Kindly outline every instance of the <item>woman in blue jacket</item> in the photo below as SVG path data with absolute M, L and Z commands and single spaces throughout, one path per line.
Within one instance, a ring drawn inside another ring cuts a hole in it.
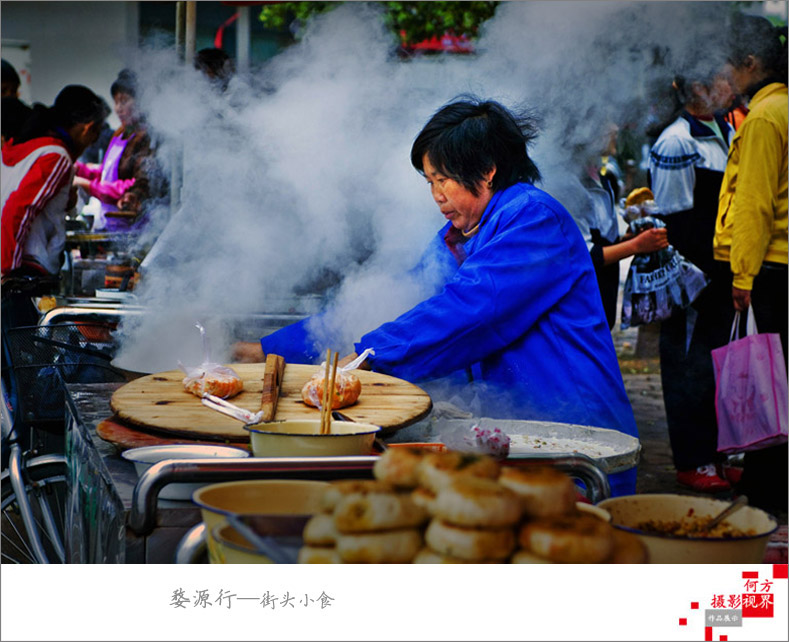
M 540 176 L 526 149 L 535 132 L 528 119 L 516 117 L 496 102 L 472 99 L 450 103 L 436 112 L 418 135 L 411 150 L 411 163 L 425 178 L 436 203 L 447 221 L 429 247 L 427 264 L 443 266 L 444 283 L 436 293 L 397 318 L 364 335 L 355 346 L 357 352 L 374 348 L 366 364 L 373 370 L 416 382 L 467 372 L 484 381 L 486 416 L 557 421 L 610 428 L 635 436 L 638 430 L 627 398 L 589 254 L 575 221 L 560 203 L 532 185 Z M 322 351 L 312 344 L 308 329 L 314 320 L 308 319 L 263 338 L 259 344 L 235 344 L 235 358 L 255 362 L 271 351 L 292 362 L 314 361 Z

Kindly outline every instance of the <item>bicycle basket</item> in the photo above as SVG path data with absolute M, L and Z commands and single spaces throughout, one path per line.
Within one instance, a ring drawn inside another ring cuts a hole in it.
M 89 383 L 122 382 L 127 380 L 122 372 L 111 365 L 116 349 L 105 324 L 98 323 L 93 326 L 83 323 L 20 327 L 3 330 L 7 340 L 8 356 L 16 390 L 16 418 L 27 424 L 36 424 L 44 422 L 63 422 L 65 417 L 64 383 Z M 101 340 L 91 342 L 90 338 Z

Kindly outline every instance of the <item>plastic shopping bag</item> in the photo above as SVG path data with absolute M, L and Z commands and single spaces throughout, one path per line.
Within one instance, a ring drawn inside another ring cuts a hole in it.
M 749 308 L 745 336 L 739 339 L 739 312 L 735 315 L 730 342 L 726 345 L 712 351 L 716 385 L 715 401 L 718 424 L 718 452 L 732 453 L 756 450 L 787 442 L 787 375 L 780 338 L 777 333 L 757 334 L 752 308 Z
M 621 322 L 621 329 L 668 319 L 677 309 L 685 309 L 692 303 L 707 284 L 708 280 L 705 273 L 671 247 L 647 254 L 637 255 L 632 260 L 624 286 Z M 662 221 L 645 216 L 630 222 L 631 232 L 636 233 L 652 227 L 664 227 Z

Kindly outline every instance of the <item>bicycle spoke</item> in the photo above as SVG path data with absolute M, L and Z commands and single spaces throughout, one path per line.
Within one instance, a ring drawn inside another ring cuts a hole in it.
M 2 544 L 2 557 L 15 563 L 22 563 L 15 558 L 8 554 L 7 548 L 11 546 L 23 559 L 29 563 L 33 563 L 35 559 L 31 549 L 27 544 L 27 538 L 17 526 L 14 517 L 15 515 L 13 510 L 9 508 L 5 508 L 2 512 L 2 525 L 3 529 Z M 12 496 L 11 501 L 12 507 L 15 502 L 15 497 Z M 8 531 L 13 530 L 13 537 Z

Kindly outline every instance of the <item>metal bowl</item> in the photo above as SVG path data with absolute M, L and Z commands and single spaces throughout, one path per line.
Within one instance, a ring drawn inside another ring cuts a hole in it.
M 331 421 L 331 434 L 320 434 L 320 420 L 284 420 L 246 427 L 250 434 L 252 450 L 256 457 L 342 456 L 367 455 L 371 453 L 374 440 L 381 428 L 372 424 L 341 421 Z
M 754 535 L 729 538 L 704 538 L 659 534 L 638 529 L 637 526 L 647 520 L 678 521 L 687 516 L 705 517 L 718 515 L 730 502 L 701 497 L 672 494 L 644 494 L 615 497 L 601 501 L 597 505 L 610 513 L 614 527 L 636 534 L 647 545 L 651 563 L 666 563 L 670 564 L 687 563 L 699 564 L 718 563 L 762 564 L 769 536 L 778 528 L 777 520 L 760 509 L 746 506 L 724 520 L 733 527 L 745 531 L 754 530 Z
M 166 445 L 141 447 L 126 450 L 120 454 L 125 459 L 134 463 L 138 476 L 142 475 L 150 466 L 163 460 L 176 459 L 223 458 L 245 458 L 250 456 L 248 451 L 229 446 L 215 445 L 186 444 L 182 445 Z M 201 483 L 173 483 L 163 487 L 158 496 L 163 499 L 180 500 L 190 500 L 194 491 L 207 484 Z

